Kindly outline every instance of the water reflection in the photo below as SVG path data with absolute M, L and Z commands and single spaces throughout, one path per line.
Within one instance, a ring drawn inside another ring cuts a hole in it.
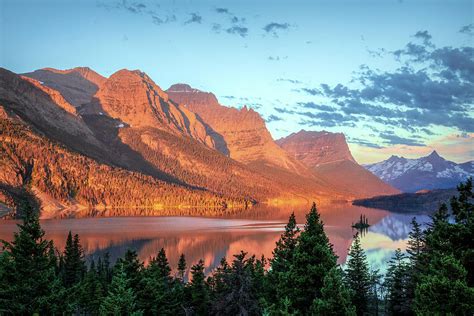
M 66 236 L 69 230 L 80 235 L 81 242 L 88 257 L 97 257 L 109 252 L 112 261 L 123 255 L 128 248 L 136 249 L 140 259 L 146 262 L 163 247 L 166 251 L 171 265 L 175 267 L 181 253 L 185 253 L 188 263 L 194 263 L 203 258 L 208 271 L 216 266 L 223 256 L 229 258 L 243 250 L 256 255 L 270 257 L 276 241 L 281 234 L 292 208 L 255 208 L 244 213 L 226 218 L 178 217 L 135 217 L 91 218 L 42 220 L 42 225 L 46 232 L 47 238 L 52 239 L 59 250 L 64 248 Z M 404 249 L 410 229 L 410 222 L 413 215 L 400 215 L 381 210 L 370 209 L 343 204 L 320 207 L 320 212 L 328 235 L 339 258 L 340 264 L 344 262 L 355 232 L 351 226 L 363 214 L 367 217 L 371 226 L 361 240 L 362 244 L 366 250 L 369 260 L 374 267 L 384 269 L 386 263 L 397 247 Z M 0 239 L 10 240 L 16 228 L 15 221 L 0 221 Z M 295 211 L 298 223 L 304 224 L 304 218 L 309 206 Z M 419 222 L 426 222 L 430 219 L 426 216 L 419 216 Z

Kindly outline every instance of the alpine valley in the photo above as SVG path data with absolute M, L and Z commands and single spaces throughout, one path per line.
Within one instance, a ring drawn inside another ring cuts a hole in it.
M 396 194 L 405 188 L 391 183 L 369 168 L 375 175 L 361 167 L 352 156 L 343 134 L 301 131 L 277 141 L 273 140 L 261 116 L 255 111 L 246 107 L 239 109 L 220 104 L 214 94 L 195 89 L 186 84 L 175 84 L 163 91 L 148 75 L 140 71 L 120 70 L 106 78 L 88 68 L 81 67 L 67 70 L 46 68 L 23 74 L 17 74 L 5 69 L 0 70 L 0 211 L 15 217 L 19 201 L 32 193 L 41 203 L 43 218 L 63 216 L 114 215 L 217 215 L 250 208 L 257 204 L 271 205 L 304 204 L 314 201 L 325 203 Z

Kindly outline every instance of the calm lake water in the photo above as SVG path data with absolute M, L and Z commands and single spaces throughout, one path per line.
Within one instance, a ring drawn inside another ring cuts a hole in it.
M 184 217 L 99 217 L 91 218 L 42 220 L 41 224 L 46 232 L 46 237 L 53 240 L 58 249 L 63 249 L 68 231 L 79 235 L 87 257 L 97 257 L 109 252 L 112 261 L 123 255 L 128 248 L 136 249 L 141 260 L 147 262 L 151 256 L 155 256 L 161 247 L 165 248 L 170 263 L 174 268 L 181 253 L 185 254 L 188 264 L 194 263 L 203 258 L 207 272 L 218 265 L 220 260 L 224 256 L 231 260 L 233 255 L 243 250 L 256 255 L 270 257 L 276 242 L 283 230 L 292 208 L 272 209 L 255 209 L 224 218 Z M 371 226 L 361 239 L 362 244 L 372 267 L 385 271 L 386 264 L 397 248 L 405 249 L 413 214 L 407 215 L 343 204 L 318 207 L 327 233 L 341 264 L 345 262 L 348 248 L 350 247 L 355 230 L 351 228 L 352 223 L 357 222 L 361 214 L 366 215 Z M 15 220 L 0 220 L 0 239 L 10 240 L 17 229 Z M 308 206 L 298 210 L 294 210 L 299 224 L 303 225 Z M 429 215 L 416 215 L 418 222 L 423 223 L 429 222 Z

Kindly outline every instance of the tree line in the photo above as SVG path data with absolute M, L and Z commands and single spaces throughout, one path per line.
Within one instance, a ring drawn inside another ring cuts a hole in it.
M 66 204 L 78 203 L 96 210 L 102 210 L 106 208 L 122 208 L 120 215 L 128 215 L 124 209 L 132 210 L 137 207 L 150 210 L 152 214 L 163 214 L 165 210 L 173 210 L 172 214 L 203 215 L 218 215 L 232 208 L 245 208 L 253 204 L 253 200 L 247 197 L 217 194 L 207 190 L 192 190 L 186 187 L 165 182 L 150 176 L 99 163 L 92 159 L 72 151 L 40 135 L 35 133 L 23 124 L 5 119 L 0 119 L 0 158 L 2 165 L 0 172 L 0 177 L 7 186 L 0 186 L 0 200 L 12 207 L 16 206 L 15 192 L 24 187 L 35 188 Z
M 191 265 L 188 276 L 186 257 L 182 254 L 175 270 L 170 266 L 163 248 L 146 265 L 140 261 L 135 251 L 130 250 L 112 265 L 107 256 L 86 262 L 79 236 L 69 233 L 64 251 L 58 251 L 51 241 L 44 238 L 35 206 L 26 199 L 22 205 L 24 217 L 12 242 L 5 242 L 0 257 L 0 314 L 22 314 L 135 315 L 472 315 L 474 310 L 474 212 L 472 178 L 458 186 L 459 196 L 451 198 L 450 209 L 444 203 L 433 216 L 429 227 L 423 231 L 417 221 L 413 220 L 406 253 L 398 249 L 390 262 L 385 277 L 370 268 L 358 234 L 354 236 L 345 266 L 341 267 L 325 232 L 323 224 L 315 204 L 311 207 L 302 230 L 297 226 L 295 216 L 291 215 L 283 233 L 276 243 L 272 258 L 257 258 L 244 252 L 234 255 L 230 262 L 223 258 L 218 267 L 207 276 L 203 260 Z

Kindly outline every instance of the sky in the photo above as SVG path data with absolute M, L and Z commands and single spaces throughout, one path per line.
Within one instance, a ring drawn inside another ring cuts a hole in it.
M 86 65 L 106 77 L 123 68 L 144 70 L 163 90 L 175 83 L 187 83 L 200 90 L 214 92 L 221 104 L 237 107 L 246 105 L 262 114 L 272 135 L 276 139 L 301 130 L 343 132 L 357 161 L 362 163 L 376 162 L 395 155 L 413 158 L 428 154 L 433 150 L 452 161 L 463 162 L 474 158 L 474 2 L 453 0 L 434 1 L 422 0 L 370 0 L 254 1 L 246 0 L 194 1 L 188 0 L 144 1 L 66 0 L 48 1 L 0 0 L 0 66 L 20 74 L 44 67 L 66 69 Z

